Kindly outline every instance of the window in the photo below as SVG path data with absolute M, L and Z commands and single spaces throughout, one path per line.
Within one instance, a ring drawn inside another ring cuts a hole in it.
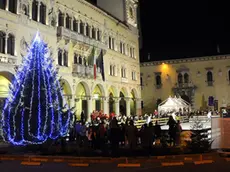
M 123 66 L 121 69 L 121 76 L 122 78 L 126 78 L 126 70 Z
M 178 83 L 180 87 L 183 83 L 183 77 L 181 73 L 179 73 L 178 76 Z
M 80 23 L 80 34 L 84 34 L 84 24 L 81 20 Z
M 142 87 L 143 85 L 143 77 L 140 77 L 140 83 Z
M 134 71 L 133 70 L 131 74 L 132 76 L 132 80 L 136 80 L 136 72 Z
M 40 8 L 40 21 L 42 24 L 46 24 L 46 5 L 44 5 L 41 1 Z
M 81 56 L 79 56 L 79 64 L 83 65 L 83 61 Z
M 7 54 L 14 55 L 15 40 L 15 39 L 14 35 L 10 34 L 8 35 L 7 44 Z
M 73 31 L 78 32 L 78 23 L 76 19 L 74 17 L 73 24 Z
M 186 72 L 184 75 L 184 83 L 187 84 L 189 83 L 189 76 Z
M 9 11 L 16 14 L 17 10 L 17 0 L 11 0 L 7 1 L 9 2 Z
M 0 3 L 0 9 L 1 9 L 5 10 L 6 4 L 6 0 L 1 0 Z
M 135 49 L 132 47 L 130 47 L 129 50 L 130 57 L 135 58 Z
M 156 84 L 157 86 L 161 86 L 162 82 L 161 81 L 161 76 L 159 75 L 157 75 L 155 79 L 156 79 Z
M 64 14 L 60 11 L 59 10 L 58 19 L 58 26 L 64 26 Z
M 110 74 L 112 77 L 113 73 L 113 67 L 114 66 L 110 65 Z
M 76 54 L 74 54 L 74 64 L 77 64 L 78 62 L 78 55 Z
M 123 53 L 123 44 L 124 43 L 120 42 L 120 53 Z
M 86 36 L 89 36 L 89 26 L 86 22 Z
M 67 29 L 71 29 L 71 19 L 69 15 L 67 13 L 66 16 L 66 27 Z
M 35 0 L 33 0 L 32 7 L 32 20 L 37 21 L 38 13 L 38 2 Z
M 5 36 L 6 36 L 4 32 L 0 31 L 0 53 L 5 53 Z
M 207 80 L 208 86 L 212 86 L 213 84 L 213 75 L 211 71 L 208 71 L 207 74 Z
M 58 53 L 58 65 L 62 66 L 62 50 L 59 50 Z
M 116 76 L 116 66 L 114 64 L 113 69 L 113 76 Z
M 99 29 L 97 32 L 97 40 L 101 41 L 101 31 Z
M 113 50 L 115 49 L 115 39 L 111 37 L 109 37 L 109 48 Z
M 68 55 L 67 51 L 64 51 L 63 57 L 64 65 L 64 66 L 68 67 Z
M 95 39 L 96 39 L 96 30 L 93 26 L 92 28 L 92 38 Z

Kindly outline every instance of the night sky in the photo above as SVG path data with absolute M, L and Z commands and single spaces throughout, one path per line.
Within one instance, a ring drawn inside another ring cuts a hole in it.
M 141 51 L 141 61 L 148 61 L 147 54 L 151 52 L 151 60 L 160 60 L 200 56 L 213 55 L 218 54 L 217 49 L 217 44 L 219 44 L 220 50 L 220 54 L 226 54 L 230 53 L 230 14 L 228 4 L 220 4 L 208 2 L 207 0 L 185 0 L 181 1 L 173 0 L 140 0 L 140 6 L 141 16 L 140 16 L 143 39 L 143 47 Z

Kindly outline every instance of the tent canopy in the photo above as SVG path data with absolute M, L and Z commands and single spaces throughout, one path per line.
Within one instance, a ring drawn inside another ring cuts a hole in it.
M 169 112 L 174 111 L 179 112 L 179 110 L 182 110 L 182 113 L 184 109 L 191 111 L 191 105 L 180 97 L 178 98 L 175 96 L 173 99 L 170 95 L 169 98 L 168 98 L 160 104 L 159 104 L 158 108 L 158 112 Z

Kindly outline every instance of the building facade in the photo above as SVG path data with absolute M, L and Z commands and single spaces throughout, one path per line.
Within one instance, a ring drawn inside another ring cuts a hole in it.
M 143 103 L 143 112 L 153 113 L 154 109 L 157 109 L 157 105 L 166 99 L 170 96 L 181 96 L 185 100 L 191 103 L 193 109 L 196 110 L 206 110 L 204 109 L 220 110 L 221 107 L 225 107 L 230 106 L 230 55 L 223 55 L 217 56 L 202 57 L 181 59 L 175 60 L 160 61 L 141 63 L 141 80 Z
M 141 97 L 140 76 L 139 53 L 138 34 L 136 13 L 137 5 L 137 0 L 127 0 L 121 1 L 123 9 L 120 9 L 116 4 L 112 7 L 125 13 L 122 20 L 115 16 L 111 15 L 106 7 L 99 7 L 83 0 L 2 0 L 0 3 L 0 98 L 2 102 L 7 97 L 9 84 L 11 83 L 15 72 L 14 68 L 21 64 L 22 58 L 26 53 L 28 46 L 38 30 L 42 38 L 48 45 L 58 68 L 64 94 L 64 99 L 71 107 L 76 106 L 76 115 L 80 115 L 83 109 L 87 116 L 88 120 L 93 110 L 103 110 L 105 114 L 109 114 L 110 112 L 121 113 L 128 115 L 132 114 L 139 114 L 141 109 Z M 101 73 L 101 68 L 97 66 L 97 72 L 96 79 L 94 78 L 93 67 L 88 63 L 88 59 L 94 48 L 96 59 L 102 52 L 104 61 L 105 80 L 103 81 Z

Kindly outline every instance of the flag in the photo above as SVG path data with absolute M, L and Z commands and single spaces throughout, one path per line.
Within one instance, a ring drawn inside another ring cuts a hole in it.
M 101 51 L 98 58 L 98 63 L 100 70 L 103 82 L 104 80 L 105 82 L 105 78 L 104 65 L 103 54 L 103 50 L 101 50 Z
M 89 54 L 88 60 L 88 64 L 89 66 L 93 66 L 94 67 L 93 71 L 94 69 L 94 79 L 96 79 L 96 62 L 95 53 L 95 49 L 93 46 L 93 48 L 90 55 Z

